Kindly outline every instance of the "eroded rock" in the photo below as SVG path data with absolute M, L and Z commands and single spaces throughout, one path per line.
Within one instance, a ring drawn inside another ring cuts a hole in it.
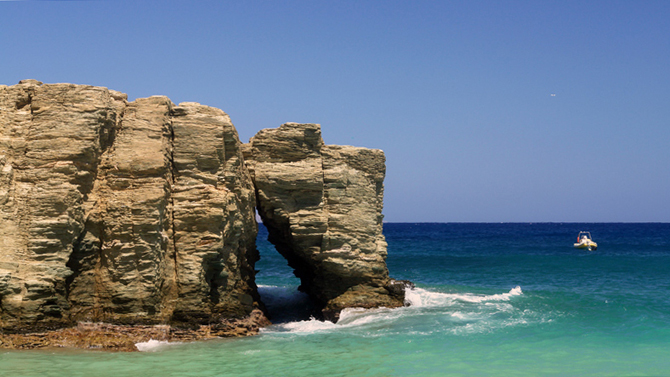
M 264 224 L 268 227 L 270 240 L 287 260 L 301 281 L 301 289 L 310 295 L 322 308 L 326 318 L 336 321 L 341 310 L 348 307 L 402 307 L 404 298 L 391 283 L 385 261 L 387 244 L 382 233 L 383 181 L 385 174 L 385 156 L 381 150 L 343 146 L 324 146 L 319 124 L 287 123 L 278 128 L 261 130 L 245 147 L 245 157 L 256 186 L 258 210 Z
M 215 327 L 224 320 L 243 318 L 260 305 L 254 281 L 254 264 L 258 257 L 255 246 L 254 189 L 242 157 L 238 135 L 225 112 L 191 102 L 175 106 L 167 97 L 154 97 L 128 102 L 124 94 L 99 87 L 67 84 L 43 84 L 31 79 L 14 86 L 0 88 L 0 329 L 14 333 L 70 326 L 79 321 L 102 321 L 118 324 L 174 324 L 190 327 L 206 324 Z
M 174 105 L 167 97 L 157 96 L 128 102 L 126 94 L 100 87 L 68 84 L 44 84 L 35 80 L 25 80 L 14 86 L 0 86 L 0 330 L 2 347 L 85 346 L 86 338 L 102 347 L 123 349 L 159 331 L 167 339 L 199 339 L 214 336 L 240 336 L 254 334 L 260 326 L 267 324 L 254 280 L 254 264 L 257 260 L 255 205 L 269 229 L 271 240 L 302 280 L 301 288 L 314 299 L 325 317 L 335 321 L 345 307 L 395 307 L 403 304 L 404 285 L 389 279 L 385 262 L 386 244 L 382 231 L 384 155 L 380 150 L 323 144 L 319 125 L 288 123 L 277 129 L 260 131 L 248 144 L 242 145 L 228 115 L 221 110 L 190 102 Z M 114 332 L 122 333 L 118 345 L 114 340 Z

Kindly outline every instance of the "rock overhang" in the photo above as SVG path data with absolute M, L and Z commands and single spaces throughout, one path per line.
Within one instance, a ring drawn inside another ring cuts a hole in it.
M 278 128 L 261 130 L 244 149 L 245 160 L 255 185 L 258 211 L 270 234 L 270 240 L 285 257 L 301 281 L 301 289 L 310 295 L 321 309 L 325 318 L 336 321 L 340 311 L 347 307 L 395 307 L 404 305 L 402 294 L 393 296 L 387 288 L 391 282 L 386 265 L 387 245 L 382 231 L 383 185 L 385 174 L 385 157 L 383 151 L 358 147 L 326 145 L 322 140 L 320 124 L 285 123 Z

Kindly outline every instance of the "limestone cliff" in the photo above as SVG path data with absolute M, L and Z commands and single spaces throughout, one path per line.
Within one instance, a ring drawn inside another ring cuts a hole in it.
M 35 338 L 7 337 L 12 334 L 71 327 L 89 334 L 96 328 L 80 323 L 101 322 L 121 328 L 99 327 L 106 336 L 118 331 L 128 334 L 166 333 L 165 339 L 187 339 L 187 335 L 159 329 L 140 331 L 141 326 L 161 324 L 191 329 L 195 337 L 253 334 L 265 321 L 254 278 L 254 265 L 257 260 L 255 206 L 269 228 L 271 240 L 302 280 L 302 288 L 320 305 L 326 318 L 336 320 L 343 307 L 395 307 L 403 304 L 403 285 L 390 280 L 385 262 L 386 244 L 382 231 L 382 203 L 385 166 L 383 151 L 360 148 L 323 145 L 319 125 L 290 123 L 273 130 L 262 130 L 247 144 L 241 144 L 228 115 L 221 110 L 194 103 L 173 104 L 168 98 L 157 96 L 128 102 L 125 94 L 101 87 L 67 84 L 47 84 L 27 79 L 15 86 L 0 86 L 0 344 L 36 344 L 41 341 L 61 344 L 72 337 L 70 332 L 55 332 Z M 131 344 L 139 335 L 128 335 L 126 343 Z
M 356 147 L 324 145 L 319 124 L 286 123 L 277 129 L 266 129 L 259 132 L 245 148 L 245 157 L 255 183 L 258 210 L 264 224 L 268 227 L 270 240 L 287 260 L 301 281 L 301 289 L 310 295 L 323 309 L 324 317 L 336 321 L 340 311 L 347 307 L 395 307 L 404 305 L 402 284 L 390 280 L 386 264 L 387 246 L 382 231 L 383 181 L 385 176 L 385 157 L 383 151 Z
M 0 88 L 0 330 L 21 331 L 67 326 L 81 320 L 136 324 L 181 322 L 187 324 L 215 323 L 221 318 L 238 318 L 248 315 L 259 301 L 254 281 L 256 223 L 254 217 L 254 190 L 241 154 L 237 133 L 224 111 L 193 103 L 173 104 L 165 97 L 153 97 L 128 103 L 124 94 L 98 87 L 64 84 L 46 84 L 29 79 L 14 86 Z

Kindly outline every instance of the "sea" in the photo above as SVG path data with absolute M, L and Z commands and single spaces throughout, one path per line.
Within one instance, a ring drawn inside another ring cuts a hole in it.
M 412 280 L 417 287 L 406 292 L 408 306 L 394 309 L 347 309 L 337 324 L 310 319 L 310 301 L 296 289 L 300 283 L 282 258 L 266 240 L 268 232 L 260 226 L 257 284 L 274 322 L 255 337 L 182 343 L 146 342 L 137 345 L 142 352 L 126 353 L 74 350 L 0 351 L 0 376 L 417 376 L 670 376 L 670 223 L 384 223 L 384 230 L 388 243 L 388 266 L 392 278 Z M 599 248 L 591 251 L 572 248 L 579 231 L 590 231 Z

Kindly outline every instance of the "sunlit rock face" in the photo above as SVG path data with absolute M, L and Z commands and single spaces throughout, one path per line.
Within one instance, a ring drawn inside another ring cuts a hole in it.
M 228 115 L 221 110 L 189 102 L 176 105 L 162 95 L 129 102 L 125 94 L 101 87 L 67 84 L 45 84 L 30 79 L 13 86 L 0 86 L 0 333 L 23 333 L 70 326 L 82 321 L 122 325 L 165 324 L 199 330 L 198 336 L 253 334 L 266 322 L 254 279 L 257 258 L 255 206 L 269 228 L 271 240 L 302 280 L 302 287 L 320 307 L 325 318 L 336 320 L 343 307 L 395 307 L 403 304 L 404 286 L 389 279 L 385 262 L 386 244 L 382 231 L 382 203 L 385 168 L 383 151 L 323 144 L 319 125 L 290 123 L 273 130 L 262 130 L 247 144 L 241 144 Z
M 357 147 L 324 145 L 319 124 L 287 123 L 276 129 L 262 129 L 245 147 L 245 158 L 256 187 L 258 210 L 264 224 L 268 227 L 270 240 L 287 260 L 301 281 L 301 289 L 309 294 L 323 309 L 323 316 L 336 321 L 340 311 L 347 307 L 396 307 L 402 305 L 404 292 L 390 279 L 385 261 L 387 244 L 382 233 L 383 182 L 385 174 L 385 157 L 382 151 Z
M 173 104 L 167 97 L 153 97 L 129 102 L 124 94 L 100 87 L 66 84 L 43 84 L 32 79 L 13 86 L 0 86 L 0 330 L 20 331 L 66 326 L 80 320 L 135 324 L 140 323 L 212 323 L 222 318 L 238 318 L 248 315 L 259 301 L 254 281 L 254 264 L 258 257 L 255 246 L 254 189 L 241 153 L 237 133 L 225 112 L 194 103 Z

